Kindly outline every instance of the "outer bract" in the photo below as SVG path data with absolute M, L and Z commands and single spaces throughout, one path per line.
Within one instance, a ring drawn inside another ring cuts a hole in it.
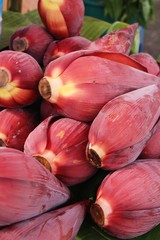
M 67 118 L 62 118 L 54 121 L 54 117 L 48 117 L 35 128 L 28 136 L 25 142 L 24 147 L 24 152 L 32 156 L 33 156 L 41 162 L 58 178 L 68 186 L 77 184 L 83 182 L 91 177 L 95 173 L 97 169 L 90 164 L 88 162 L 85 155 L 85 151 L 87 143 L 89 129 L 90 125 L 82 122 Z
M 159 159 L 160 157 L 160 119 L 159 119 L 155 126 L 154 126 L 151 137 L 150 137 L 145 146 L 143 149 L 143 150 L 140 155 L 139 158 L 155 158 Z
M 128 239 L 139 236 L 149 231 L 153 228 L 160 223 L 160 190 L 159 192 L 160 184 L 160 160 L 154 159 L 144 160 L 139 160 L 131 164 L 108 175 L 102 182 L 98 190 L 97 195 L 95 202 L 91 207 L 90 211 L 93 218 L 98 225 L 105 230 L 110 234 L 122 239 Z
M 33 57 L 40 63 L 42 63 L 44 54 L 49 44 L 53 41 L 53 37 L 47 31 L 43 26 L 36 24 L 31 24 L 26 26 L 18 28 L 11 36 L 9 44 L 9 47 L 11 50 L 25 52 L 29 54 Z
M 37 161 L 31 157 L 27 155 L 21 151 L 11 148 L 5 148 L 1 147 L 0 150 L 0 209 L 0 226 L 4 226 L 12 224 L 39 215 L 64 203 L 70 198 L 70 193 L 67 187 L 61 182 L 43 166 Z
M 22 108 L 7 108 L 1 111 L 0 112 L 0 146 L 4 146 L 14 148 L 23 151 L 24 143 L 28 135 L 39 123 L 39 117 L 37 111 L 33 111 L 32 109 Z
M 138 29 L 138 24 L 136 23 L 132 24 L 127 26 L 127 27 L 113 31 L 94 41 L 84 49 L 95 50 L 102 50 L 112 52 L 117 52 L 127 54 L 129 54 L 131 50 L 134 40 L 136 33 L 137 27 Z
M 69 37 L 61 40 L 59 41 L 54 41 L 50 43 L 46 51 L 45 52 L 43 59 L 43 65 L 46 66 L 49 62 L 70 52 L 76 51 L 82 49 L 87 46 L 92 42 L 86 38 L 85 38 L 81 36 L 72 36 L 74 37 Z
M 84 219 L 86 213 L 87 207 L 86 201 L 82 201 L 56 210 L 45 213 L 37 217 L 21 222 L 0 230 L 0 233 L 1 239 L 6 240 L 14 240 L 12 239 L 21 240 L 55 240 L 71 240 L 75 239 L 76 236 Z
M 130 55 L 130 56 L 138 62 L 145 66 L 147 68 L 148 72 L 152 74 L 157 75 L 160 73 L 159 66 L 155 59 L 154 59 L 152 55 L 149 54 L 144 52 L 139 52 L 141 53 L 138 53 Z
M 47 28 L 50 33 L 56 38 L 59 39 L 65 39 L 63 38 L 79 35 L 83 23 L 84 15 L 84 5 L 83 0 L 53 0 L 55 1 L 47 0 L 39 0 L 38 3 L 38 11 L 42 21 Z
M 120 53 L 112 53 L 101 51 L 80 50 L 75 52 L 69 53 L 49 63 L 45 69 L 44 76 L 39 83 L 39 92 L 44 99 L 52 103 L 57 105 L 60 110 L 62 115 L 82 121 L 92 121 L 98 113 L 101 108 L 110 100 L 119 95 L 142 87 L 160 82 L 160 78 L 158 76 L 152 75 L 146 72 L 146 68 L 138 63 L 128 56 Z
M 91 125 L 89 133 L 89 140 L 87 150 L 86 150 L 89 161 L 95 166 L 106 169 L 113 169 L 118 168 L 124 166 L 128 164 L 127 158 L 123 158 L 124 162 L 119 162 L 115 157 L 114 161 L 114 165 L 112 167 L 112 156 L 110 160 L 110 154 L 113 155 L 119 151 L 125 148 L 133 147 L 136 144 L 138 144 L 144 140 L 148 140 L 146 138 L 156 123 L 160 115 L 160 88 L 155 85 L 152 85 L 136 90 L 130 92 L 119 96 L 109 102 L 101 109 Z M 129 161 L 135 160 L 135 158 L 131 158 Z M 142 146 L 143 148 L 144 144 L 143 142 Z
M 41 68 L 35 59 L 27 53 L 9 50 L 5 50 L 0 53 L 0 107 L 16 107 L 30 105 L 36 101 L 39 97 L 38 86 L 39 80 L 43 77 L 43 73 Z
M 103 168 L 109 170 L 115 170 L 127 165 L 136 160 L 137 160 L 142 152 L 146 145 L 148 140 L 151 136 L 152 131 L 150 131 L 148 135 L 141 141 L 131 146 L 109 153 L 105 156 L 105 160 L 99 161 L 98 155 L 94 157 L 94 156 L 95 152 L 92 154 L 94 155 L 87 157 L 90 158 L 92 164 L 97 167 Z M 95 158 L 93 160 L 92 157 L 93 157 Z M 88 152 L 88 149 L 87 150 Z

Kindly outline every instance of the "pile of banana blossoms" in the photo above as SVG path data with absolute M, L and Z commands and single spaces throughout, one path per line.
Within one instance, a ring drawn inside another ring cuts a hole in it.
M 92 42 L 80 36 L 84 14 L 84 5 L 82 0 L 61 0 L 53 1 L 39 0 L 37 8 L 44 27 L 33 24 L 19 29 L 10 37 L 10 50 L 0 51 L 0 126 L 0 227 L 0 237 L 4 240 L 37 240 L 46 239 L 71 240 L 75 238 L 87 213 L 90 213 L 93 219 L 105 232 L 122 239 L 128 239 L 144 234 L 160 223 L 159 203 L 160 161 L 159 141 L 160 117 L 160 69 L 158 64 L 151 55 L 144 53 L 130 54 L 138 24 L 132 24 L 122 29 L 110 33 Z M 91 179 L 98 172 L 106 171 L 106 177 L 99 187 L 96 198 L 92 202 L 87 199 L 78 200 L 72 192 L 72 188 Z

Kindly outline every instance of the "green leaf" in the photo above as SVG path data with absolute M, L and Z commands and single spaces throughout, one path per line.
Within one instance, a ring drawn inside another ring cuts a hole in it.
M 159 55 L 156 60 L 159 64 L 160 62 L 160 55 Z
M 105 21 L 95 18 L 87 16 L 86 17 L 85 15 L 84 20 L 81 32 L 81 36 L 83 36 L 87 38 L 92 41 L 96 40 L 97 39 L 106 33 L 108 29 L 111 25 L 111 24 Z
M 38 13 L 38 10 L 34 10 L 32 11 L 28 11 L 25 15 L 28 20 L 32 23 L 43 25 L 43 24 L 40 17 Z
M 150 5 L 148 1 L 144 0 L 140 2 L 142 2 L 142 9 L 143 15 L 145 20 L 148 21 L 150 13 Z
M 150 5 L 148 1 L 144 0 L 140 2 L 142 2 L 142 15 L 144 19 L 144 23 L 146 26 L 150 15 Z
M 104 0 L 106 1 L 101 1 L 102 3 L 104 2 L 103 6 L 104 4 L 105 6 L 105 12 L 106 16 L 108 15 L 113 19 L 118 20 L 120 18 L 122 9 L 123 9 L 123 0 L 113 0 L 115 1 L 109 0 Z
M 1 36 L 0 49 L 2 49 L 8 46 L 10 37 L 13 32 L 19 27 L 23 25 L 26 25 L 30 23 L 26 18 L 25 16 L 17 12 L 8 11 L 4 11 L 3 14 L 2 19 L 2 32 Z

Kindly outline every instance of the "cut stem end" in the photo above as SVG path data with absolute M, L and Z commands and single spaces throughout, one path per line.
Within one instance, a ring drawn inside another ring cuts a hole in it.
M 28 48 L 28 43 L 26 39 L 24 38 L 15 38 L 13 41 L 12 47 L 14 51 L 21 51 L 22 52 L 27 50 Z
M 47 79 L 46 78 L 42 78 L 39 83 L 39 87 L 38 85 L 39 91 L 40 93 L 43 98 L 47 100 L 48 99 L 51 97 L 51 88 L 49 83 Z
M 35 156 L 33 157 L 37 160 L 51 172 L 52 172 L 52 169 L 50 164 L 46 159 L 41 156 Z
M 0 68 L 0 87 L 2 87 L 6 86 L 9 81 L 9 76 L 6 70 L 2 68 Z
M 104 225 L 104 214 L 102 208 L 97 204 L 95 203 L 91 205 L 90 209 L 90 213 L 92 217 L 96 224 L 100 226 L 101 227 L 105 226 Z
M 88 148 L 88 156 L 87 156 L 90 163 L 94 166 L 98 168 L 102 167 L 101 166 L 101 159 L 98 154 L 97 154 L 95 150 L 91 149 Z

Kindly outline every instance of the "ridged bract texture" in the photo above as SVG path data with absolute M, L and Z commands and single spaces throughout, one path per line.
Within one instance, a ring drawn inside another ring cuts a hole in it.
M 0 150 L 0 209 L 0 226 L 3 226 L 15 223 L 38 215 L 43 213 L 64 203 L 70 198 L 70 193 L 67 187 L 62 183 L 54 176 L 44 167 L 36 160 L 28 156 L 24 153 L 18 150 L 10 148 L 5 148 L 1 147 Z
M 128 239 L 139 236 L 149 231 L 160 223 L 160 190 L 159 192 L 160 184 L 160 160 L 156 159 L 147 159 L 143 160 L 139 160 L 121 169 L 115 171 L 107 176 L 103 181 L 100 186 L 98 190 L 97 195 L 95 202 L 91 207 L 91 214 L 93 218 L 99 226 L 105 230 L 110 234 L 122 239 Z
M 9 48 L 12 50 L 16 51 L 25 52 L 29 54 L 34 58 L 41 64 L 42 64 L 44 54 L 49 44 L 54 40 L 51 34 L 49 34 L 46 28 L 40 25 L 36 24 L 31 24 L 19 28 L 11 35 L 9 43 Z
M 140 154 L 144 147 L 146 142 L 150 136 L 151 131 L 159 118 L 160 114 L 160 88 L 154 84 L 119 96 L 110 101 L 101 109 L 91 125 L 89 133 L 89 139 L 87 151 L 87 155 L 89 160 L 93 165 L 106 169 L 117 169 L 126 165 L 133 161 L 138 157 L 136 153 Z M 124 156 L 126 154 L 130 156 L 128 159 L 119 155 L 118 157 L 118 152 L 120 155 L 122 150 Z M 115 158 L 112 158 L 112 154 L 114 156 L 115 153 Z M 132 159 L 132 150 L 134 154 Z M 133 151 L 134 147 L 136 151 Z
M 48 212 L 37 217 L 9 226 L 6 228 L 0 230 L 0 233 L 1 239 L 6 240 L 14 240 L 12 239 L 21 240 L 55 240 L 74 240 L 78 232 L 86 214 L 87 206 L 85 201 L 79 202 L 78 202 L 56 210 Z
M 130 91 L 153 84 L 156 84 L 160 82 L 160 78 L 147 72 L 146 68 L 125 54 L 117 53 L 111 53 L 103 51 L 80 50 L 75 52 L 69 53 L 49 63 L 45 69 L 44 76 L 39 83 L 39 91 L 42 97 L 53 104 L 56 104 L 59 108 L 62 115 L 82 121 L 92 121 L 98 113 L 101 108 L 109 101 L 117 96 Z
M 74 185 L 83 182 L 92 176 L 92 175 L 98 170 L 89 163 L 86 158 L 85 152 L 88 138 L 88 134 L 90 126 L 89 124 L 72 119 L 68 118 L 62 118 L 54 121 L 54 117 L 48 117 L 35 128 L 28 136 L 25 142 L 24 147 L 24 152 L 36 158 L 41 162 L 48 167 L 51 172 L 64 183 L 69 186 L 70 185 Z
M 22 151 L 24 150 L 24 143 L 28 135 L 39 123 L 39 116 L 38 111 L 34 110 L 30 108 L 6 108 L 1 111 L 0 112 L 0 146 L 4 146 L 13 148 L 18 149 Z

